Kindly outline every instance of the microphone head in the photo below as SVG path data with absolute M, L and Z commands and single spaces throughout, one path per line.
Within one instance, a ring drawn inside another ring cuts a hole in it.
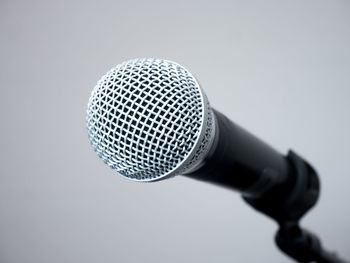
M 122 176 L 135 181 L 153 181 L 192 171 L 198 168 L 212 145 L 215 131 L 215 119 L 206 97 L 195 78 L 185 68 L 174 62 L 166 60 L 145 58 L 127 61 L 114 67 L 98 81 L 92 92 L 88 103 L 86 121 L 88 136 L 94 150 L 105 163 Z

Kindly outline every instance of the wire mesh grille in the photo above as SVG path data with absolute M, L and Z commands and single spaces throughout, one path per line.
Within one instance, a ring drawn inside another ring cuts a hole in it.
M 137 59 L 122 63 L 109 71 L 97 84 L 93 90 L 88 104 L 86 121 L 89 139 L 95 151 L 103 161 L 118 173 L 130 179 L 145 181 L 156 180 L 169 174 L 181 165 L 193 150 L 198 141 L 201 134 L 205 112 L 205 107 L 203 101 L 203 95 L 195 79 L 185 68 L 173 62 L 157 59 Z

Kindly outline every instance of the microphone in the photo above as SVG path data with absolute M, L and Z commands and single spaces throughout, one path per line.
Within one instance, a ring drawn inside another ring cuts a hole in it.
M 220 185 L 240 192 L 247 203 L 257 210 L 277 221 L 280 226 L 275 238 L 276 243 L 282 251 L 300 262 L 345 262 L 334 254 L 323 249 L 317 237 L 299 226 L 299 220 L 317 201 L 319 194 L 319 180 L 316 172 L 309 163 L 292 151 L 284 156 L 267 144 L 245 130 L 211 107 L 205 94 L 195 78 L 187 69 L 176 63 L 168 60 L 144 58 L 126 61 L 113 68 L 102 77 L 94 88 L 88 102 L 86 118 L 86 124 L 89 140 L 94 150 L 102 160 L 118 174 L 128 179 L 141 182 L 157 181 L 181 174 L 188 177 Z
M 246 196 L 260 196 L 276 185 L 283 185 L 290 180 L 291 166 L 288 160 L 278 152 L 242 128 L 232 122 L 222 114 L 211 108 L 206 96 L 197 81 L 189 71 L 175 62 L 159 59 L 135 59 L 123 63 L 111 69 L 107 74 L 102 77 L 93 90 L 88 105 L 86 123 L 90 142 L 95 151 L 103 161 L 120 175 L 131 180 L 143 182 L 155 181 L 171 177 L 179 174 L 231 188 L 241 192 Z

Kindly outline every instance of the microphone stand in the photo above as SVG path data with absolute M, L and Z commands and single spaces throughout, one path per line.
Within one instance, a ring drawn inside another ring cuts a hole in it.
M 285 253 L 299 262 L 304 263 L 314 262 L 323 263 L 346 263 L 346 261 L 340 258 L 334 253 L 328 251 L 323 248 L 317 236 L 300 227 L 299 222 L 301 218 L 315 205 L 319 196 L 320 185 L 317 173 L 308 163 L 292 151 L 289 151 L 287 158 L 293 166 L 294 174 L 294 179 L 289 186 L 291 190 L 286 194 L 281 192 L 278 188 L 272 189 L 261 197 L 245 196 L 243 193 L 243 199 L 255 209 L 274 219 L 279 225 L 279 229 L 276 234 L 275 241 L 278 247 Z

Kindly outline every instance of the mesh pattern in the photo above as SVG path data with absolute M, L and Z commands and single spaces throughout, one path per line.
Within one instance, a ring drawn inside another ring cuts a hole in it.
M 148 181 L 158 179 L 167 175 L 180 166 L 193 150 L 200 137 L 204 116 L 203 96 L 196 81 L 186 69 L 175 63 L 168 61 L 156 59 L 138 59 L 125 62 L 111 69 L 97 84 L 93 90 L 88 104 L 86 121 L 89 139 L 95 151 L 104 162 L 121 175 L 134 180 Z
M 213 142 L 214 137 L 213 135 L 215 132 L 215 123 L 213 113 L 208 103 L 207 105 L 208 109 L 206 121 L 206 128 L 204 133 L 204 137 L 202 139 L 195 152 L 195 153 L 188 163 L 183 167 L 180 173 L 184 172 L 184 173 L 188 170 L 190 170 L 198 164 L 206 154 L 210 148 L 210 147 Z

